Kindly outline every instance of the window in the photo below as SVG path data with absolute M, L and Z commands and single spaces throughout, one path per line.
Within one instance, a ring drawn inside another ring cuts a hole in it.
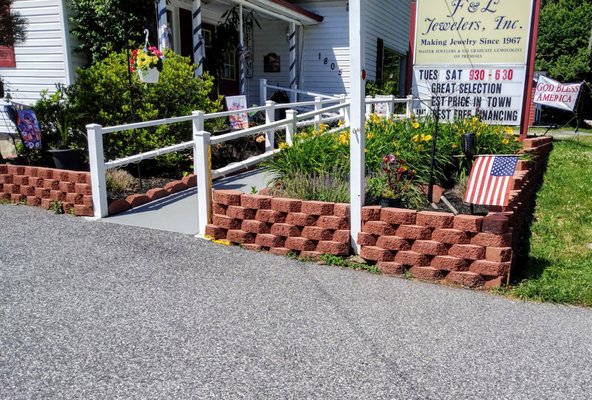
M 234 51 L 224 53 L 223 66 L 221 75 L 221 79 L 234 81 L 236 78 L 236 54 L 237 53 Z
M 378 87 L 385 93 L 400 95 L 403 91 L 403 76 L 405 56 L 398 53 L 384 46 L 383 39 L 377 38 L 377 54 L 376 79 Z

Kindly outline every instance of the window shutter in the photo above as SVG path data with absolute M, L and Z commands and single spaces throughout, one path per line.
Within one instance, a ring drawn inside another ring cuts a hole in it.
M 16 67 L 16 62 L 15 58 L 14 47 L 12 46 L 0 46 L 0 68 L 12 68 Z
M 379 38 L 377 38 L 377 44 L 376 67 L 376 80 L 377 84 L 383 80 L 384 66 L 384 44 L 383 39 Z

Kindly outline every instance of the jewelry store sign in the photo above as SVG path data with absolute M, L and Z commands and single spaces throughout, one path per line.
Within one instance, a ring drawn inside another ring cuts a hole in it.
M 413 82 L 414 95 L 421 100 L 414 103 L 415 114 L 422 115 L 439 108 L 440 119 L 449 120 L 477 115 L 485 122 L 519 126 L 521 117 L 532 16 L 533 0 L 418 0 L 415 38 Z

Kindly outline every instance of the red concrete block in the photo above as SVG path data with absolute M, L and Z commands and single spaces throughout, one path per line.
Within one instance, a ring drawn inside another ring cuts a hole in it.
M 69 172 L 69 181 L 73 183 L 86 184 L 87 178 L 86 178 L 89 174 L 85 172 Z
M 372 221 L 379 221 L 380 219 L 381 211 L 381 207 L 379 206 L 367 206 L 362 208 L 362 212 L 361 216 L 363 222 Z
M 48 198 L 43 198 L 45 199 L 41 199 L 41 208 L 48 210 L 52 205 L 53 201 L 52 200 Z
M 443 279 L 443 275 L 440 270 L 430 267 L 413 266 L 409 270 L 413 277 L 417 279 L 431 281 Z
M 486 215 L 483 219 L 481 231 L 487 233 L 499 234 L 503 234 L 508 232 L 510 227 L 509 220 L 506 216 L 497 214 Z
M 169 192 L 168 192 L 162 188 L 154 188 L 147 191 L 146 194 L 150 199 L 152 201 L 165 197 L 169 195 Z
M 446 282 L 452 284 L 472 288 L 474 288 L 482 286 L 484 282 L 483 277 L 478 274 L 472 272 L 464 271 L 451 271 L 446 277 Z
M 75 184 L 70 182 L 59 182 L 58 189 L 59 190 L 65 193 L 75 193 Z
M 518 162 L 516 168 L 517 171 L 527 171 L 531 169 L 533 164 L 530 160 L 518 160 Z
M 255 233 L 247 232 L 240 230 L 228 230 L 226 235 L 226 239 L 231 242 L 240 244 L 249 243 L 255 243 L 256 235 Z
M 78 204 L 74 205 L 74 215 L 79 216 L 87 216 L 89 217 L 94 215 L 92 207 L 87 206 L 83 204 Z
M 65 201 L 65 193 L 62 192 L 58 190 L 51 190 L 50 193 L 50 199 L 54 200 L 55 201 Z
M 396 231 L 395 227 L 392 225 L 382 221 L 368 221 L 363 224 L 362 231 L 366 233 L 378 236 L 385 235 L 390 236 L 394 236 Z
M 361 250 L 360 255 L 362 258 L 373 261 L 395 261 L 395 252 L 389 250 L 374 246 L 364 246 Z
M 261 246 L 257 244 L 250 244 L 244 243 L 246 244 L 242 244 L 241 247 L 247 250 L 254 251 L 261 251 L 263 250 L 262 246 Z
M 408 240 L 395 236 L 380 236 L 376 242 L 376 246 L 390 250 L 402 251 L 406 250 L 410 250 L 411 246 Z
M 3 187 L 4 192 L 10 194 L 20 194 L 20 187 L 19 185 L 9 184 L 4 184 Z
M 472 263 L 469 268 L 469 271 L 488 276 L 505 276 L 509 272 L 510 266 L 509 262 L 500 263 L 483 260 L 477 260 Z
M 35 193 L 33 194 L 37 197 L 44 199 L 49 199 L 50 197 L 50 190 L 42 188 L 43 187 L 37 187 L 39 188 L 35 188 Z
M 53 179 L 53 170 L 48 168 L 38 168 L 38 177 L 45 179 Z
M 0 164 L 0 175 L 5 174 L 7 174 L 8 169 L 6 164 Z
M 450 271 L 463 271 L 468 269 L 468 264 L 464 259 L 450 256 L 437 256 L 432 260 L 430 265 L 434 268 L 441 270 Z
M 189 174 L 185 176 L 184 176 L 181 181 L 189 188 L 197 186 L 197 176 L 194 174 Z
M 226 215 L 227 209 L 230 206 L 221 205 L 223 204 L 213 203 L 212 208 L 213 214 L 218 215 Z
M 131 206 L 125 199 L 119 199 L 114 201 L 109 204 L 108 209 L 109 215 L 114 215 L 128 210 L 132 207 Z
M 499 276 L 501 277 L 497 277 L 490 279 L 486 280 L 483 286 L 486 289 L 498 288 L 502 286 L 504 283 L 504 277 Z
M 349 245 L 350 241 L 350 231 L 348 230 L 336 230 L 333 234 L 333 241 L 339 242 L 341 243 L 345 243 Z
M 246 208 L 257 209 L 271 209 L 271 204 L 272 196 L 266 196 L 251 194 L 244 194 L 241 198 L 241 206 Z M 277 247 L 282 247 L 280 246 L 274 246 Z
M 390 224 L 399 225 L 415 225 L 416 223 L 417 211 L 397 208 L 385 208 L 381 210 L 380 216 L 380 220 L 386 222 Z
M 77 194 L 84 195 L 92 195 L 91 188 L 91 186 L 86 184 L 76 183 L 75 186 L 75 191 Z
M 452 228 L 454 220 L 454 214 L 450 213 L 437 212 L 429 211 L 422 211 L 417 213 L 416 225 L 429 227 L 430 228 Z
M 66 214 L 70 214 L 74 213 L 74 206 L 72 203 L 64 202 L 61 204 L 63 212 Z
M 24 175 L 18 175 L 14 176 L 14 184 L 22 186 L 26 186 L 29 185 L 29 177 Z
M 334 208 L 333 215 L 338 217 L 345 218 L 349 221 L 350 213 L 350 206 L 349 204 L 341 203 L 335 203 Z
M 31 186 L 21 186 L 20 189 L 20 194 L 21 194 L 25 196 L 34 196 L 35 194 L 35 188 Z
M 29 177 L 29 185 L 35 187 L 43 187 L 43 178 L 35 177 Z
M 285 238 L 271 234 L 257 234 L 256 236 L 255 243 L 263 247 L 269 247 L 267 248 L 276 247 L 285 247 Z
M 285 247 L 291 250 L 302 251 L 314 251 L 316 248 L 316 244 L 312 241 L 308 239 L 301 237 L 288 237 L 285 242 L 284 248 Z
M 470 243 L 470 238 L 467 232 L 455 229 L 435 229 L 432 233 L 432 240 L 447 244 L 466 244 Z
M 187 189 L 187 185 L 186 185 L 180 181 L 173 181 L 165 185 L 164 190 L 168 192 L 170 194 L 177 193 L 179 192 Z
M 431 239 L 431 230 L 427 227 L 416 225 L 400 225 L 396 231 L 396 236 L 407 239 L 416 240 L 427 240 Z
M 215 190 L 213 196 L 214 202 L 224 205 L 228 205 L 241 206 L 241 197 L 242 193 L 240 191 L 232 190 Z
M 271 228 L 271 232 L 273 235 L 285 237 L 297 237 L 301 236 L 302 228 L 292 225 L 280 223 L 276 223 L 278 224 L 273 224 Z
M 231 218 L 239 219 L 243 220 L 248 219 L 255 219 L 256 211 L 253 209 L 240 206 L 228 206 L 227 210 L 225 215 Z
M 319 216 L 314 216 L 309 214 L 301 213 L 288 213 L 285 222 L 292 225 L 301 226 L 314 226 Z
M 5 184 L 13 184 L 14 180 L 14 176 L 13 175 L 3 174 L 4 175 L 0 175 L 0 183 Z
M 277 223 L 284 223 L 286 220 L 286 214 L 273 210 L 260 209 L 256 211 L 255 219 L 259 221 L 268 223 L 272 224 Z M 273 202 L 272 205 L 273 208 Z
M 83 196 L 83 200 L 82 204 L 86 206 L 93 207 L 93 200 L 92 196 Z
M 43 188 L 51 190 L 59 190 L 59 181 L 54 179 L 44 179 L 43 186 Z
M 525 150 L 537 148 L 552 142 L 552 137 L 544 136 L 541 137 L 531 138 L 524 139 L 523 143 L 523 147 Z
M 134 194 L 127 197 L 126 200 L 132 207 L 137 207 L 141 205 L 145 204 L 151 201 L 150 197 L 146 195 L 142 194 Z M 80 196 L 88 196 L 91 194 L 87 194 L 81 193 Z M 77 192 L 78 194 L 78 189 Z
M 319 241 L 317 246 L 316 251 L 320 252 L 324 254 L 329 254 L 343 256 L 348 255 L 350 249 L 348 244 L 331 241 Z
M 438 256 L 439 255 L 448 255 L 448 248 L 445 244 L 432 240 L 417 240 L 413 243 L 412 250 L 421 254 Z
M 512 255 L 512 247 L 487 247 L 486 250 L 485 259 L 489 261 L 496 262 L 510 262 Z
M 54 169 L 54 179 L 58 180 L 59 181 L 64 181 L 69 182 L 76 183 L 76 179 L 70 181 L 70 172 L 65 170 Z
M 319 216 L 316 225 L 327 229 L 340 230 L 348 229 L 349 225 L 346 219 L 341 217 L 333 216 Z
M 24 175 L 25 169 L 25 167 L 23 166 L 9 165 L 7 167 L 7 174 L 14 175 Z
M 302 251 L 299 255 L 299 259 L 306 261 L 309 260 L 318 261 L 323 254 L 323 253 L 315 251 Z
M 243 231 L 260 234 L 266 234 L 271 232 L 271 224 L 255 220 L 243 220 L 240 227 Z M 272 246 L 277 248 L 278 246 Z M 235 229 L 240 229 L 238 228 L 232 228 Z M 280 247 L 284 246 L 279 246 Z
M 318 201 L 303 201 L 301 211 L 306 214 L 316 215 L 320 216 L 321 215 L 333 215 L 335 203 L 331 203 Z
M 257 194 L 261 195 L 268 196 L 272 195 L 271 190 L 270 188 L 266 187 L 258 191 Z
M 471 239 L 471 244 L 487 247 L 507 247 L 511 246 L 512 240 L 512 233 L 500 234 L 483 233 L 479 233 Z
M 308 239 L 320 241 L 321 240 L 333 240 L 333 234 L 331 230 L 326 229 L 319 227 L 315 227 L 307 226 L 302 229 L 302 236 Z
M 72 204 L 82 204 L 83 196 L 75 193 L 68 193 L 66 194 L 65 195 L 65 201 Z
M 403 265 L 416 266 L 430 266 L 430 259 L 426 255 L 422 254 L 412 251 L 400 251 L 396 253 L 395 261 Z
M 360 246 L 375 246 L 377 242 L 377 236 L 373 235 L 363 232 L 358 233 L 357 242 Z M 378 246 L 381 247 L 383 246 Z
M 481 231 L 481 227 L 483 218 L 482 216 L 462 215 L 458 215 L 454 217 L 453 228 L 463 231 L 476 233 Z
M 212 224 L 227 230 L 236 229 L 241 229 L 241 220 L 219 215 L 213 215 L 212 222 Z M 244 227 L 243 230 L 245 230 Z
M 35 196 L 28 196 L 26 197 L 27 205 L 30 206 L 40 206 L 41 204 L 41 199 Z
M 459 244 L 457 245 L 453 245 L 449 250 L 448 254 L 454 257 L 461 258 L 469 260 L 479 260 L 484 258 L 485 254 L 485 250 L 484 246 Z
M 18 204 L 23 202 L 26 201 L 26 196 L 25 196 L 21 194 L 11 194 L 11 202 L 15 204 Z
M 205 233 L 206 236 L 212 237 L 217 240 L 222 239 L 226 239 L 227 234 L 227 230 L 217 226 L 211 224 L 206 226 Z
M 280 248 L 271 248 L 267 251 L 271 254 L 277 255 L 280 256 L 286 256 L 293 252 L 293 251 L 287 248 L 283 247 L 278 247 Z
M 283 212 L 285 213 L 294 212 L 296 213 L 301 212 L 302 202 L 301 200 L 292 199 L 286 198 L 271 198 L 271 209 L 278 212 Z
M 406 271 L 406 267 L 403 265 L 396 262 L 378 262 L 376 265 L 379 270 L 380 270 L 382 274 L 387 275 L 395 275 L 399 276 L 404 274 Z

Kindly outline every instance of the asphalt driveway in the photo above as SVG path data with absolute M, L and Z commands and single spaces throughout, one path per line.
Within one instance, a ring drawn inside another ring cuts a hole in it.
M 544 304 L 525 303 L 487 294 L 302 262 L 201 241 L 186 235 L 52 215 L 39 209 L 0 204 L 0 399 L 9 399 L 343 399 L 587 399 L 592 392 L 592 310 Z

